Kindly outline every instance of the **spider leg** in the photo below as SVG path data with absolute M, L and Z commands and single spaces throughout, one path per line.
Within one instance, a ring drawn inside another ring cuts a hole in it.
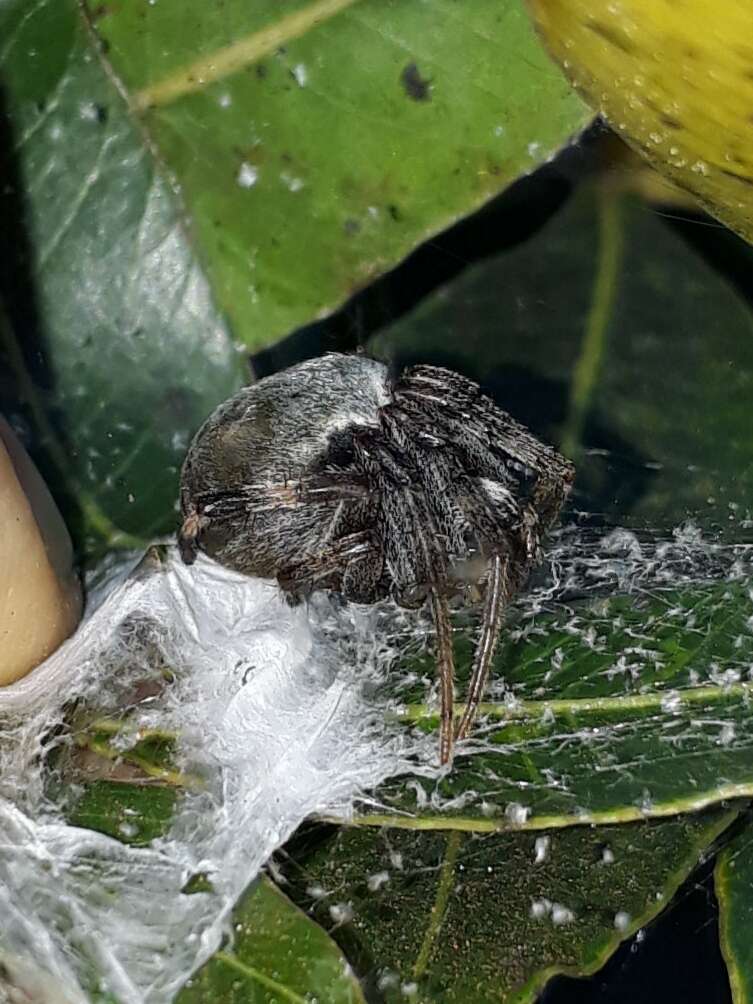
M 571 488 L 575 474 L 574 465 L 551 447 L 541 442 L 526 428 L 501 409 L 470 380 L 438 367 L 418 366 L 410 370 L 401 381 L 402 393 L 428 401 L 447 410 L 448 404 L 464 422 L 466 430 L 473 435 L 480 422 L 487 434 L 486 438 L 492 450 L 500 450 L 533 473 L 537 481 L 528 507 L 537 511 L 537 521 L 543 530 L 547 530 L 557 516 Z
M 397 592 L 396 600 L 404 605 L 410 605 L 428 594 L 436 631 L 436 656 L 440 687 L 440 762 L 446 765 L 452 758 L 453 742 L 454 661 L 450 615 L 446 597 L 447 577 L 447 557 L 432 507 L 426 497 L 423 474 L 416 466 L 414 455 L 405 452 L 406 442 L 399 427 L 392 426 L 387 415 L 381 431 L 363 433 L 356 442 L 356 454 L 362 467 L 377 487 L 381 511 L 378 523 L 384 556 Z
M 330 579 L 336 589 L 343 574 L 343 568 L 347 569 L 351 563 L 359 562 L 371 555 L 374 549 L 370 534 L 366 531 L 357 531 L 330 542 L 328 546 L 320 550 L 314 555 L 306 555 L 300 561 L 280 569 L 277 576 L 278 582 L 283 591 L 296 600 L 308 595 L 316 589 L 326 588 Z
M 454 678 L 454 661 L 450 615 L 446 598 L 437 589 L 432 589 L 430 595 L 432 612 L 435 625 L 437 650 L 436 656 L 440 685 L 440 762 L 443 766 L 452 759 L 454 737 L 453 728 Z
M 250 562 L 241 537 L 232 533 L 219 559 L 243 571 L 268 576 L 274 575 L 282 563 L 275 550 L 275 526 L 269 521 L 285 519 L 290 523 L 297 521 L 297 531 L 303 542 L 300 550 L 305 558 L 328 546 L 334 524 L 346 523 L 342 536 L 362 528 L 356 517 L 356 512 L 368 506 L 371 492 L 369 484 L 359 471 L 330 468 L 300 478 L 283 481 L 242 484 L 229 490 L 215 487 L 190 495 L 183 493 L 181 500 L 183 523 L 178 535 L 180 552 L 185 564 L 191 564 L 209 536 L 223 533 L 241 522 L 246 526 L 258 524 L 261 538 Z M 242 565 L 233 549 L 239 541 Z M 326 527 L 323 540 L 318 532 L 321 526 Z M 217 557 L 219 549 L 215 546 L 213 553 Z
M 188 500 L 183 501 L 183 511 L 184 519 L 177 538 L 179 552 L 185 565 L 190 565 L 194 563 L 198 555 L 199 546 L 198 542 L 200 533 L 208 523 L 207 518 L 200 514 L 196 506 Z
M 475 650 L 466 707 L 457 728 L 456 739 L 469 735 L 490 673 L 493 654 L 500 635 L 505 608 L 539 557 L 542 536 L 555 520 L 571 488 L 574 477 L 574 465 L 528 431 L 483 394 L 476 383 L 449 371 L 432 366 L 418 366 L 407 371 L 395 387 L 395 411 L 416 429 L 415 441 L 429 445 L 433 442 L 438 453 L 448 456 L 453 472 L 450 502 L 437 501 L 436 506 L 459 503 L 481 554 L 490 556 L 482 626 Z
M 417 417 L 421 410 L 454 448 L 462 453 L 481 476 L 492 479 L 503 488 L 513 489 L 521 497 L 517 534 L 523 548 L 524 560 L 532 566 L 539 557 L 541 538 L 555 520 L 571 489 L 575 474 L 573 464 L 551 447 L 542 443 L 527 429 L 501 409 L 470 380 L 438 367 L 419 366 L 407 371 L 395 390 L 401 405 Z
M 484 621 L 475 654 L 468 700 L 458 735 L 465 736 L 472 726 L 488 678 L 493 654 L 500 634 L 503 611 L 514 590 L 511 566 L 514 558 L 525 566 L 526 560 L 517 540 L 523 514 L 513 491 L 500 480 L 504 475 L 495 459 L 490 457 L 488 466 L 498 479 L 494 481 L 467 474 L 468 454 L 456 444 L 465 435 L 462 429 L 449 427 L 444 414 L 438 422 L 433 405 L 421 407 L 404 399 L 391 407 L 384 417 L 385 428 L 415 468 L 422 491 L 420 496 L 430 513 L 432 529 L 440 527 L 446 554 L 462 558 L 470 542 L 482 555 L 490 555 Z M 452 728 L 453 714 L 449 704 L 452 699 L 452 645 L 445 597 L 451 586 L 446 580 L 443 592 L 434 591 L 431 598 L 437 637 L 439 671 L 442 690 L 442 736 L 440 756 L 450 758 L 452 743 L 445 733 Z
M 330 503 L 361 501 L 369 495 L 369 489 L 363 478 L 355 472 L 337 470 L 284 482 L 251 484 L 245 485 L 233 491 L 208 491 L 200 493 L 192 500 L 182 502 L 186 516 L 196 514 L 208 520 L 237 515 L 240 511 L 252 515 L 269 512 L 282 508 L 295 508 L 305 504 Z
M 504 610 L 514 591 L 514 587 L 509 573 L 510 558 L 497 553 L 491 557 L 481 632 L 476 646 L 472 671 L 469 683 L 466 707 L 455 733 L 457 739 L 465 738 L 469 734 L 478 712 L 478 708 L 488 680 L 493 655 L 500 636 Z

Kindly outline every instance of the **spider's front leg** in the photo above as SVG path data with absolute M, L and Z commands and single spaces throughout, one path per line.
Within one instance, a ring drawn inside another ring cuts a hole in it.
M 382 570 L 379 553 L 368 531 L 358 530 L 317 546 L 280 569 L 277 575 L 278 584 L 291 601 L 298 602 L 319 588 L 334 588 L 348 600 L 363 603 L 372 603 L 381 597 L 380 580 Z
M 555 453 L 556 461 L 548 456 L 541 457 L 541 466 L 534 468 L 535 483 L 530 497 L 522 507 L 521 530 L 521 540 L 527 560 L 531 567 L 538 561 L 543 536 L 556 520 L 570 492 L 575 474 L 575 469 L 571 462 Z
M 200 534 L 209 525 L 209 519 L 201 513 L 199 508 L 192 502 L 185 500 L 182 506 L 184 517 L 177 539 L 179 552 L 185 565 L 193 565 L 198 555 Z
M 452 639 L 452 629 L 448 604 L 445 596 L 438 589 L 433 588 L 430 593 L 430 600 L 436 635 L 436 650 L 437 667 L 440 684 L 440 763 L 445 766 L 452 758 L 454 739 L 453 721 L 454 701 L 454 659 Z

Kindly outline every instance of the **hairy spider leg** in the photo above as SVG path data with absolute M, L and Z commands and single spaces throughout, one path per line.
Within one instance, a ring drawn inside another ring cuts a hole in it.
M 486 551 L 491 550 L 482 625 L 474 656 L 466 707 L 456 732 L 456 738 L 466 738 L 475 720 L 489 675 L 493 654 L 500 636 L 504 610 L 539 556 L 542 533 L 552 524 L 568 494 L 574 477 L 574 467 L 568 460 L 541 442 L 482 393 L 478 385 L 452 372 L 437 367 L 419 366 L 407 371 L 395 389 L 400 408 L 423 430 L 424 438 L 443 439 L 450 450 L 454 449 L 461 468 L 469 463 L 495 486 L 493 492 L 476 478 L 461 478 L 472 504 L 468 517 Z M 513 487 L 517 476 L 528 470 L 535 477 L 531 497 L 520 505 L 508 488 Z M 520 465 L 525 471 L 515 471 L 515 465 Z
M 430 594 L 431 608 L 436 630 L 437 664 L 440 683 L 440 762 L 443 766 L 452 759 L 454 737 L 453 728 L 454 688 L 454 659 L 450 615 L 446 597 L 433 588 Z
M 192 504 L 188 509 L 178 534 L 178 548 L 183 562 L 187 565 L 193 564 L 197 557 L 199 548 L 198 543 L 199 535 L 208 523 L 208 519 L 200 514 Z
M 322 587 L 322 583 L 334 576 L 339 580 L 347 575 L 352 565 L 361 564 L 364 560 L 372 557 L 374 549 L 370 533 L 366 531 L 356 531 L 329 542 L 327 546 L 319 549 L 316 554 L 306 554 L 297 562 L 280 569 L 277 577 L 280 587 L 293 598 L 301 598 Z M 359 600 L 352 586 L 343 590 L 349 598 Z M 373 601 L 366 598 L 365 602 Z M 368 595 L 367 589 L 363 592 Z
M 425 395 L 440 403 L 451 402 L 462 410 L 466 409 L 466 418 L 477 420 L 469 425 L 469 431 L 473 432 L 480 417 L 489 434 L 489 444 L 493 450 L 500 449 L 511 458 L 531 470 L 536 477 L 533 496 L 526 505 L 528 521 L 531 526 L 541 525 L 542 531 L 548 529 L 556 518 L 571 489 L 575 474 L 574 464 L 551 447 L 541 442 L 526 428 L 497 406 L 490 398 L 483 394 L 477 384 L 450 371 L 428 366 L 416 366 L 410 372 L 411 384 L 423 387 Z
M 454 663 L 451 622 L 446 596 L 448 558 L 435 519 L 435 513 L 425 497 L 423 478 L 411 454 L 404 451 L 405 443 L 400 429 L 394 426 L 386 409 L 380 430 L 362 430 L 355 438 L 356 457 L 376 485 L 382 516 L 378 523 L 382 537 L 382 549 L 393 580 L 395 599 L 404 606 L 421 602 L 428 592 L 436 632 L 437 664 L 440 686 L 440 763 L 445 764 L 451 760 L 453 747 Z
M 501 633 L 504 610 L 528 569 L 533 557 L 530 546 L 525 546 L 525 554 L 519 554 L 521 548 L 515 545 L 517 535 L 511 527 L 522 522 L 523 514 L 512 494 L 492 501 L 488 491 L 477 480 L 458 474 L 455 479 L 455 490 L 470 499 L 470 511 L 466 516 L 466 525 L 472 528 L 484 545 L 484 550 L 493 549 L 489 564 L 485 601 L 481 630 L 475 651 L 465 710 L 455 734 L 457 740 L 468 736 L 478 713 L 478 708 L 487 683 L 495 650 Z M 516 577 L 512 574 L 511 545 L 523 560 L 522 573 Z M 440 494 L 437 498 L 438 507 L 452 505 L 452 499 Z
M 466 699 L 466 706 L 455 733 L 456 739 L 464 739 L 469 733 L 477 715 L 480 702 L 486 687 L 493 657 L 500 635 L 505 608 L 514 592 L 514 587 L 510 577 L 510 557 L 496 554 L 491 557 L 485 600 L 485 605 L 481 632 L 475 648 L 473 666 Z

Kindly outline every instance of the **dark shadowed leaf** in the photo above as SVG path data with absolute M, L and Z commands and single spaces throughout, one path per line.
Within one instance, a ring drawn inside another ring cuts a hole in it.
M 722 951 L 727 965 L 734 1004 L 749 1004 L 753 999 L 753 834 L 749 826 L 722 852 L 716 865 L 715 884 L 720 913 L 720 936 Z
M 32 425 L 52 491 L 66 501 L 65 511 L 80 548 L 89 553 L 168 531 L 174 526 L 177 471 L 189 439 L 210 408 L 241 383 L 240 359 L 210 298 L 209 289 L 187 242 L 174 195 L 157 172 L 143 136 L 97 58 L 74 0 L 51 0 L 30 5 L 22 0 L 8 0 L 0 6 L 0 56 L 8 161 L 3 165 L 1 294 L 4 305 L 0 327 L 0 396 L 9 416 L 22 431 Z
M 473 834 L 344 829 L 285 869 L 296 899 L 328 928 L 381 1001 L 440 1001 L 444 1004 L 521 1004 L 533 1001 L 544 982 L 557 972 L 586 974 L 597 970 L 620 942 L 659 913 L 697 862 L 702 850 L 728 825 L 730 814 L 716 813 L 702 817 L 621 827 L 577 828 L 536 837 L 532 834 Z M 347 918 L 335 926 L 332 918 Z
M 746 301 L 727 280 L 719 276 L 649 205 L 585 187 L 527 243 L 472 267 L 370 342 L 373 352 L 404 362 L 415 360 L 442 362 L 480 380 L 504 407 L 552 442 L 559 442 L 579 463 L 574 507 L 635 525 L 667 530 L 691 515 L 705 528 L 721 527 L 738 540 L 753 516 L 753 438 L 750 434 L 750 403 L 753 384 L 753 321 Z

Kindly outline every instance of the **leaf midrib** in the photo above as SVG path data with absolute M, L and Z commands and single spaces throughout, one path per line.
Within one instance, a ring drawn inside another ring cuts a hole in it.
M 253 967 L 243 962 L 227 952 L 218 951 L 213 958 L 234 969 L 245 977 L 278 994 L 292 1004 L 307 1004 L 305 998 L 290 990 L 282 984 Z
M 253 64 L 358 2 L 358 0 L 314 0 L 316 1 L 268 25 L 187 64 L 163 78 L 138 91 L 132 96 L 131 103 L 135 111 L 143 112 L 150 108 L 170 104 L 185 95 L 203 90 L 206 86 L 225 78 Z
M 666 710 L 673 711 L 684 706 L 753 696 L 753 681 L 741 681 L 730 685 L 712 685 L 683 688 L 668 688 L 637 694 L 626 694 L 592 698 L 557 698 L 546 700 L 518 700 L 512 705 L 496 702 L 485 702 L 479 705 L 479 716 L 506 721 L 521 721 L 540 720 L 543 716 L 598 714 L 614 712 L 644 710 Z M 439 722 L 436 709 L 422 702 L 403 705 L 395 716 L 402 723 Z M 466 705 L 457 703 L 454 707 L 454 714 L 461 715 Z M 665 703 L 672 700 L 672 708 L 665 708 Z
M 384 812 L 359 815 L 345 819 L 334 815 L 320 816 L 323 821 L 349 826 L 366 827 L 383 827 L 421 831 L 457 831 L 469 833 L 489 833 L 519 831 L 531 832 L 580 826 L 615 825 L 681 815 L 685 813 L 699 812 L 722 802 L 742 801 L 753 798 L 753 779 L 749 782 L 724 784 L 687 796 L 653 804 L 647 808 L 636 805 L 621 805 L 609 809 L 568 814 L 531 815 L 522 822 L 515 822 L 506 816 L 488 817 L 437 815 L 425 816 Z

